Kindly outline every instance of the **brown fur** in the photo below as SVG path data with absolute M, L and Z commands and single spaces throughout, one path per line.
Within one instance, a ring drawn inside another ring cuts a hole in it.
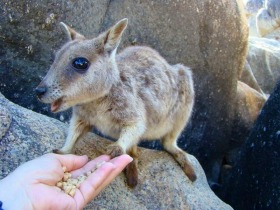
M 185 152 L 177 146 L 176 142 L 190 117 L 194 101 L 194 93 L 192 76 L 189 68 L 180 64 L 171 65 L 154 50 L 147 47 L 128 47 L 119 54 L 115 55 L 118 44 L 127 25 L 127 19 L 123 19 L 107 31 L 93 39 L 86 39 L 69 27 L 63 24 L 70 40 L 57 52 L 55 60 L 46 76 L 38 87 L 47 88 L 47 92 L 40 96 L 40 100 L 45 103 L 51 103 L 52 110 L 56 112 L 65 110 L 73 106 L 73 115 L 70 122 L 69 132 L 64 146 L 55 152 L 62 153 L 70 153 L 77 139 L 87 132 L 94 126 L 105 134 L 118 140 L 107 149 L 107 153 L 114 157 L 126 153 L 130 154 L 135 160 L 125 169 L 129 186 L 135 186 L 137 182 L 137 145 L 141 139 L 151 140 L 161 138 L 164 147 L 179 163 L 188 177 L 193 181 L 197 178 Z M 76 57 L 86 57 L 90 63 L 89 69 L 82 73 L 78 73 L 72 65 L 72 60 Z

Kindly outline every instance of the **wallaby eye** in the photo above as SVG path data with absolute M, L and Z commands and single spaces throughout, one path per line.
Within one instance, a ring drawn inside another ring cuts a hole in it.
M 87 70 L 90 64 L 88 60 L 86 58 L 82 57 L 78 57 L 74 59 L 72 63 L 72 66 L 76 69 L 82 71 L 83 71 Z

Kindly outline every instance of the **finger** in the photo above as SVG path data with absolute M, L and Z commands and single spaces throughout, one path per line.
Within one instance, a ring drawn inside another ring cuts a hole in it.
M 93 194 L 93 197 L 97 196 L 100 192 L 102 190 L 115 179 L 116 176 L 120 174 L 125 167 L 133 160 L 129 155 L 124 154 L 124 155 L 119 156 L 115 158 L 110 161 L 115 167 L 115 168 L 106 178 L 96 189 Z
M 86 164 L 81 168 L 71 172 L 73 178 L 75 178 L 87 172 L 92 170 L 93 169 L 99 164 L 103 162 L 106 162 L 110 160 L 110 156 L 106 155 L 102 155 L 98 157 L 93 160 L 92 160 Z
M 54 154 L 56 158 L 60 161 L 61 165 L 66 167 L 67 171 L 72 171 L 80 168 L 84 166 L 88 161 L 88 157 L 86 155 L 82 156 L 79 156 L 70 154 L 64 155 Z
M 110 160 L 110 162 L 119 167 L 116 168 L 120 167 L 124 167 L 123 168 L 128 164 L 133 161 L 133 158 L 130 156 L 126 154 L 123 154 L 123 155 L 116 157 Z
M 95 194 L 95 190 L 105 181 L 111 172 L 115 169 L 115 165 L 114 165 L 110 162 L 106 162 L 86 179 L 81 185 L 78 192 L 75 194 L 74 198 L 76 201 L 78 207 L 82 207 L 87 204 L 90 200 L 92 200 Z

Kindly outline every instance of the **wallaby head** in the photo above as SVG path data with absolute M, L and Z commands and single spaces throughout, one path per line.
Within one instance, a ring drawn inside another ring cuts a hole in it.
M 70 27 L 63 23 L 61 23 L 68 36 L 69 40 L 55 55 L 55 59 L 47 74 L 35 90 L 38 97 L 43 103 L 51 103 L 51 112 L 57 112 L 62 111 L 78 104 L 86 103 L 96 99 L 108 93 L 114 83 L 118 82 L 119 76 L 119 72 L 116 64 L 115 57 L 116 51 L 121 39 L 121 37 L 127 25 L 128 21 L 127 19 L 123 19 L 108 30 L 97 37 L 92 39 L 87 39 Z

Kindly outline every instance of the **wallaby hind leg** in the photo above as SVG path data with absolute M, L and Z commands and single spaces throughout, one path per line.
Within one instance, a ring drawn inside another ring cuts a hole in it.
M 134 188 L 138 183 L 138 169 L 137 171 L 138 165 L 138 156 L 137 145 L 134 145 L 128 152 L 128 153 L 133 159 L 133 161 L 127 166 L 125 170 L 125 174 L 127 179 L 127 182 L 128 186 Z
M 162 142 L 162 144 L 165 150 L 171 154 L 174 158 L 180 165 L 185 173 L 192 182 L 194 182 L 197 178 L 197 177 L 193 168 L 191 165 L 191 164 L 187 157 L 187 153 L 185 152 L 177 146 L 177 139 L 179 136 L 180 132 L 172 131 L 170 133 L 163 137 Z

